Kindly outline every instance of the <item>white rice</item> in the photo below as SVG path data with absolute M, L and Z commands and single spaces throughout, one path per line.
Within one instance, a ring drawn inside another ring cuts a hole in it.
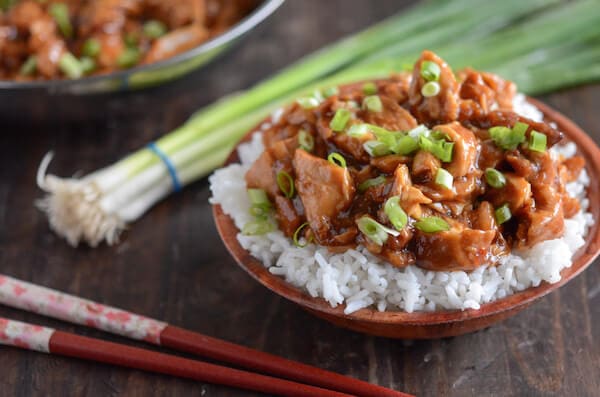
M 262 236 L 245 236 L 239 233 L 237 237 L 241 245 L 266 266 L 272 274 L 279 276 L 314 297 L 322 297 L 334 307 L 345 303 L 346 314 L 371 306 L 378 310 L 431 311 L 442 309 L 479 309 L 481 304 L 503 298 L 518 291 L 537 286 L 542 282 L 555 283 L 560 280 L 560 272 L 571 265 L 573 254 L 584 245 L 584 237 L 593 221 L 592 213 L 586 212 L 589 205 L 585 190 L 591 181 L 584 169 L 578 180 L 567 185 L 569 194 L 580 199 L 583 209 L 572 218 L 565 220 L 565 232 L 562 238 L 542 242 L 525 251 L 515 252 L 504 258 L 498 266 L 482 266 L 469 273 L 462 271 L 445 272 L 425 270 L 415 266 L 399 269 L 372 255 L 362 246 L 340 253 L 331 253 L 326 248 L 311 244 L 303 248 L 298 248 L 278 230 Z M 209 179 L 212 192 L 211 204 L 220 204 L 224 212 L 232 218 L 239 229 L 252 218 L 249 212 L 250 203 L 247 197 L 244 174 L 264 149 L 259 131 L 250 142 L 240 145 L 237 150 L 242 164 L 234 164 L 216 171 Z M 543 115 L 538 109 L 526 102 L 522 95 L 518 95 L 513 103 L 516 111 L 533 120 L 542 120 Z M 573 156 L 576 152 L 575 144 L 569 143 L 561 147 L 553 148 L 554 155 Z

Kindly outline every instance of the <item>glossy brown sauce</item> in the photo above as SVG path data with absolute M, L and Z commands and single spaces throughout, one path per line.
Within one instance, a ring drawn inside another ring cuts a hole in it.
M 513 112 L 512 104 L 516 89 L 513 83 L 491 74 L 468 69 L 455 74 L 444 61 L 427 50 L 416 63 L 412 74 L 401 74 L 376 82 L 376 94 L 380 99 L 381 109 L 374 111 L 362 106 L 365 96 L 363 83 L 339 87 L 339 93 L 323 99 L 317 106 L 307 109 L 296 103 L 287 107 L 280 118 L 262 135 L 266 150 L 246 174 L 247 187 L 265 190 L 274 206 L 279 228 L 289 237 L 306 222 L 301 234 L 332 250 L 342 250 L 361 244 L 374 254 L 399 267 L 415 264 L 424 268 L 438 270 L 471 270 L 483 264 L 494 264 L 512 249 L 529 247 L 538 242 L 559 237 L 563 234 L 565 216 L 573 216 L 579 209 L 579 202 L 566 194 L 565 184 L 576 179 L 584 165 L 583 158 L 554 159 L 548 149 L 562 139 L 562 134 L 548 124 L 527 119 Z M 426 126 L 430 133 L 453 144 L 451 160 L 445 161 L 421 147 L 408 154 L 371 155 L 364 147 L 366 141 L 377 139 L 372 130 L 361 136 L 350 136 L 349 127 L 365 123 L 381 127 L 396 134 L 404 134 L 420 125 Z M 512 149 L 500 148 L 488 129 L 499 126 L 513 128 L 519 123 L 526 123 L 525 141 Z M 421 92 L 426 81 L 420 72 L 423 61 L 435 62 L 439 67 L 439 94 L 425 97 Z M 361 231 L 356 220 L 366 216 L 393 231 L 382 244 Z M 400 207 L 408 216 L 407 225 L 395 229 L 384 208 L 390 197 L 398 197 Z M 287 172 L 294 180 L 295 192 L 292 198 L 286 197 L 277 183 L 277 173 Z M 448 230 L 429 232 L 417 227 L 417 221 L 432 217 L 441 218 Z M 343 131 L 332 131 L 331 122 L 340 108 L 349 109 L 351 116 Z M 490 167 L 501 173 L 505 180 L 502 186 L 492 187 L 483 172 Z M 545 149 L 537 152 L 530 147 L 533 131 L 546 137 Z M 299 148 L 299 133 L 312 135 L 314 146 L 310 151 Z M 452 176 L 451 188 L 435 182 L 441 167 Z M 328 155 L 335 152 L 343 156 L 347 167 L 342 167 L 327 160 Z M 510 210 L 510 220 L 498 218 L 497 210 L 504 206 Z M 378 183 L 364 189 L 364 182 L 377 177 Z

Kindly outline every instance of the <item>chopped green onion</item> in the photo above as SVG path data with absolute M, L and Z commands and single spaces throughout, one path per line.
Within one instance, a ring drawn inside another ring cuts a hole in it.
M 424 136 L 428 137 L 430 133 L 430 131 L 425 125 L 421 124 L 409 131 L 408 131 L 407 135 L 415 139 L 417 139 L 422 135 L 426 135 Z
M 369 132 L 369 129 L 367 124 L 355 124 L 351 126 L 347 132 L 347 135 L 357 138 L 363 137 L 365 135 Z
M 422 218 L 413 225 L 419 230 L 428 233 L 433 233 L 437 232 L 451 230 L 449 225 L 444 219 L 434 216 Z
M 339 90 L 338 87 L 334 86 L 330 87 L 329 87 L 324 90 L 323 91 L 323 96 L 327 98 L 334 96 L 339 94 Z
M 310 224 L 306 222 L 302 224 L 295 230 L 295 231 L 293 235 L 293 242 L 296 247 L 302 248 L 306 246 L 309 243 L 310 239 L 306 239 L 308 240 L 303 244 L 300 243 L 299 238 L 300 233 L 302 229 L 303 229 Z
M 380 185 L 386 182 L 386 177 L 383 175 L 378 176 L 378 177 L 365 180 L 365 181 L 359 184 L 358 188 L 359 192 L 363 192 L 369 188 L 371 187 Z
M 547 138 L 545 134 L 537 132 L 538 131 L 533 130 L 530 135 L 529 148 L 530 150 L 538 152 L 544 152 L 546 151 L 547 143 Z
M 312 152 L 314 148 L 314 137 L 309 133 L 305 130 L 303 129 L 299 131 L 298 136 L 298 140 L 300 148 L 308 152 Z
M 521 143 L 525 141 L 525 133 L 529 125 L 522 123 L 516 123 L 512 129 L 504 126 L 499 126 L 493 127 L 488 130 L 492 139 L 497 146 L 503 149 L 508 150 L 513 150 Z
M 347 165 L 345 159 L 341 154 L 334 152 L 328 155 L 328 161 L 333 164 L 341 167 L 345 169 Z
M 428 138 L 423 135 L 419 136 L 419 144 L 420 148 L 431 153 L 442 161 L 445 162 L 450 162 L 452 158 L 454 143 L 452 142 L 447 142 L 443 140 L 437 140 Z
M 396 144 L 392 147 L 392 151 L 397 154 L 403 155 L 407 155 L 413 152 L 419 148 L 419 145 L 417 141 L 411 137 L 407 135 L 402 135 L 397 139 Z
M 358 227 L 361 232 L 374 243 L 380 246 L 384 244 L 387 240 L 389 235 L 397 236 L 401 233 L 393 229 L 384 226 L 379 223 L 370 217 L 365 215 L 360 218 L 356 221 Z
M 433 97 L 439 94 L 440 90 L 440 86 L 438 82 L 432 81 L 430 81 L 423 85 L 423 86 L 421 90 L 421 94 L 425 97 Z
M 356 101 L 350 100 L 351 101 L 347 101 L 346 104 L 348 109 L 358 109 L 359 107 L 358 103 Z
M 389 198 L 386 202 L 384 206 L 384 211 L 390 221 L 394 227 L 398 230 L 400 230 L 404 228 L 408 222 L 408 217 L 405 211 L 401 207 L 399 203 L 400 197 L 398 196 L 394 196 Z
M 142 28 L 144 35 L 152 39 L 156 39 L 166 34 L 168 30 L 166 25 L 162 22 L 158 20 L 150 20 L 145 22 Z
M 261 189 L 254 188 L 250 188 L 246 190 L 251 203 L 254 204 L 266 204 L 270 205 L 270 202 L 266 193 L 265 190 Z
M 268 219 L 268 216 L 271 210 L 271 209 L 270 205 L 262 204 L 252 204 L 249 211 L 251 215 L 258 219 Z
M 312 97 L 301 97 L 303 98 L 298 98 L 296 102 L 303 108 L 306 109 L 311 109 L 315 108 L 319 106 L 319 102 L 316 98 Z
M 506 179 L 504 175 L 499 171 L 493 168 L 487 168 L 485 171 L 485 175 L 486 181 L 491 187 L 496 188 L 500 188 L 506 185 Z
M 438 81 L 441 73 L 441 69 L 437 63 L 430 61 L 424 61 L 421 65 L 420 75 L 427 81 Z
M 276 180 L 279 188 L 284 194 L 288 198 L 292 198 L 294 195 L 294 182 L 292 176 L 287 172 L 282 170 L 277 173 Z
M 380 98 L 376 95 L 371 95 L 373 96 L 368 96 L 364 98 L 363 103 L 363 107 L 370 111 L 371 112 L 382 112 L 383 108 L 383 106 Z
M 20 74 L 26 76 L 32 75 L 36 72 L 37 68 L 37 58 L 34 54 L 28 57 L 28 58 L 22 65 L 19 71 Z
M 452 189 L 453 181 L 453 176 L 448 171 L 443 168 L 438 168 L 438 170 L 435 178 L 435 182 L 436 184 L 444 187 L 447 189 Z
M 96 39 L 92 38 L 88 38 L 84 43 L 82 47 L 82 51 L 81 54 L 88 57 L 94 58 L 99 54 L 101 50 L 101 46 L 100 42 Z
M 496 221 L 498 224 L 502 224 L 506 222 L 512 218 L 512 215 L 509 207 L 508 204 L 505 204 L 495 210 L 495 217 Z
M 362 87 L 362 90 L 365 95 L 372 95 L 376 94 L 378 90 L 376 84 L 372 82 L 367 82 L 369 83 L 365 83 Z
M 378 157 L 390 154 L 391 150 L 389 146 L 382 142 L 375 140 L 371 140 L 363 143 L 363 147 L 368 154 L 372 157 Z
M 332 130 L 336 132 L 340 132 L 343 131 L 351 116 L 351 112 L 347 109 L 343 108 L 339 108 L 336 112 L 334 116 L 329 125 Z
M 67 38 L 71 38 L 73 35 L 73 27 L 70 21 L 69 16 L 69 11 L 67 5 L 64 3 L 53 3 L 48 7 L 48 12 L 53 18 L 59 29 L 63 35 Z
M 92 58 L 85 56 L 80 58 L 80 63 L 82 70 L 84 74 L 88 74 L 92 72 L 96 69 L 96 62 Z
M 68 77 L 72 79 L 80 78 L 83 74 L 83 70 L 81 64 L 73 54 L 66 52 L 61 57 L 59 61 L 59 67 L 62 72 Z
M 117 60 L 117 64 L 122 68 L 129 68 L 135 66 L 139 62 L 140 56 L 140 51 L 136 48 L 132 47 L 128 47 L 118 56 Z
M 273 225 L 269 221 L 262 219 L 258 219 L 249 222 L 244 225 L 242 229 L 242 235 L 263 235 L 269 232 L 273 229 Z

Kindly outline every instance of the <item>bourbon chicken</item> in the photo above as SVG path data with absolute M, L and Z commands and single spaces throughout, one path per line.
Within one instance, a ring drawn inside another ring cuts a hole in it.
M 147 64 L 163 60 L 190 49 L 221 33 L 247 15 L 258 4 L 255 0 L 18 0 L 0 1 L 0 79 L 9 79 L 25 81 L 81 77 L 85 75 L 104 74 L 142 64 Z
M 492 74 L 466 69 L 455 74 L 443 60 L 426 50 L 415 64 L 412 73 L 394 75 L 389 79 L 336 87 L 299 100 L 285 109 L 263 134 L 265 150 L 246 174 L 247 188 L 267 200 L 280 230 L 297 243 L 310 241 L 337 251 L 361 245 L 398 268 L 413 264 L 431 270 L 472 270 L 484 264 L 493 265 L 512 250 L 529 247 L 541 241 L 561 237 L 566 216 L 573 216 L 579 209 L 579 202 L 566 194 L 565 184 L 576 179 L 584 166 L 583 158 L 574 157 L 567 160 L 553 156 L 549 149 L 562 140 L 562 134 L 550 125 L 528 119 L 513 112 L 512 104 L 516 91 L 515 85 Z

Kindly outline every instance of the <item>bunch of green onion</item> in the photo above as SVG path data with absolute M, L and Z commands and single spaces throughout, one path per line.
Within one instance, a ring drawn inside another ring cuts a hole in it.
M 306 57 L 246 91 L 214 103 L 197 112 L 185 124 L 158 140 L 155 145 L 173 162 L 182 185 L 186 185 L 206 175 L 221 164 L 240 138 L 282 105 L 297 99 L 306 106 L 315 106 L 322 98 L 335 93 L 337 85 L 354 81 L 371 81 L 411 67 L 423 49 L 436 51 L 456 68 L 468 66 L 500 73 L 502 77 L 515 81 L 523 93 L 537 94 L 576 84 L 600 80 L 600 17 L 597 0 L 579 0 L 563 3 L 558 0 L 504 0 L 498 3 L 479 0 L 429 0 Z M 171 177 L 161 160 L 150 150 L 143 148 L 110 166 L 80 179 L 64 179 L 45 174 L 50 156 L 45 158 L 40 169 L 38 183 L 48 194 L 39 204 L 48 214 L 52 228 L 75 246 L 82 241 L 94 246 L 103 241 L 114 243 L 122 229 L 171 192 L 173 188 Z M 409 140 L 390 142 L 384 131 L 374 131 L 377 139 L 368 150 L 415 151 L 415 143 Z M 442 137 L 422 136 L 416 144 L 443 158 L 452 149 Z M 434 66 L 427 71 L 425 95 L 436 95 L 436 71 Z M 379 105 L 377 99 L 370 99 L 366 106 L 376 109 Z M 358 134 L 372 126 L 364 126 L 348 132 Z M 346 117 L 342 113 L 338 121 L 341 125 Z M 441 174 L 440 181 L 447 183 L 447 178 Z

